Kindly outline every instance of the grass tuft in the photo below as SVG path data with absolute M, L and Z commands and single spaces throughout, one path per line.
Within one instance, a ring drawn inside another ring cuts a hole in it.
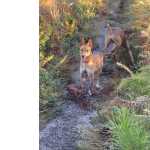
M 118 110 L 113 116 L 112 120 L 109 122 L 112 129 L 113 137 L 113 141 L 115 149 L 124 150 L 148 150 L 150 149 L 149 136 L 146 130 L 145 130 L 143 125 L 139 123 L 139 121 L 135 118 L 135 114 L 130 112 L 129 111 L 129 110 L 125 108 L 121 108 L 123 109 Z

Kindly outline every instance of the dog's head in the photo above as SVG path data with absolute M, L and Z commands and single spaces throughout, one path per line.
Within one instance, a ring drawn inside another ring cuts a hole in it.
M 80 47 L 80 55 L 83 60 L 84 60 L 89 56 L 91 55 L 93 46 L 93 43 L 91 38 L 89 38 L 86 40 L 85 41 L 83 37 L 81 40 Z

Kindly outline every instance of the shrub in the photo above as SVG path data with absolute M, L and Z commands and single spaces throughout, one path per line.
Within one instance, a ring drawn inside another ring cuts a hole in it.
M 139 121 L 135 119 L 134 115 L 136 115 L 132 112 L 131 114 L 128 109 L 124 108 L 123 108 L 119 110 L 113 115 L 113 119 L 110 122 L 110 126 L 112 129 L 113 137 L 113 141 L 115 149 L 126 150 L 149 150 L 150 148 L 149 137 L 148 133 L 144 128 L 139 122 Z
M 49 72 L 45 69 L 44 68 L 40 68 L 40 76 L 39 74 L 40 80 L 39 78 L 40 82 L 40 86 L 39 84 L 40 90 L 39 88 L 40 94 L 40 110 L 42 110 L 42 107 L 43 105 L 54 106 L 54 105 L 56 102 L 59 96 L 60 96 L 59 91 L 60 89 L 59 88 L 61 84 L 60 80 L 54 77 L 54 73 L 53 72 Z
M 138 97 L 141 96 L 150 96 L 150 67 L 149 65 L 144 67 L 143 67 L 135 74 L 130 78 L 125 79 L 124 78 L 121 82 L 118 88 L 119 95 L 124 98 L 127 99 L 133 100 Z

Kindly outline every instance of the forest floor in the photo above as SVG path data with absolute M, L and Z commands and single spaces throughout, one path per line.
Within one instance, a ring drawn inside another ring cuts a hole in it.
M 103 72 L 100 77 L 101 93 L 99 96 L 97 96 L 89 98 L 90 108 L 81 108 L 79 104 L 73 101 L 70 100 L 72 99 L 68 96 L 65 100 L 64 104 L 62 106 L 62 113 L 55 118 L 47 123 L 46 127 L 40 130 L 40 150 L 72 150 L 78 149 L 80 148 L 76 148 L 83 142 L 83 139 L 89 140 L 89 136 L 93 136 L 92 135 L 86 133 L 93 130 L 96 135 L 96 131 L 97 124 L 93 122 L 93 118 L 97 117 L 97 112 L 96 108 L 99 103 L 102 107 L 105 102 L 113 99 L 116 95 L 114 92 L 119 80 L 124 76 L 124 73 L 120 70 L 114 65 L 110 63 L 108 65 L 106 61 Z M 107 129 L 103 123 L 99 123 L 98 125 L 102 132 L 103 136 L 100 136 L 100 134 L 97 134 L 99 141 L 99 145 L 95 144 L 94 149 L 96 150 L 100 150 L 100 149 L 104 150 L 111 149 L 111 145 L 109 140 L 109 136 L 107 139 L 107 135 L 109 135 L 104 131 L 107 130 Z M 102 19 L 98 17 L 93 21 L 92 26 L 94 23 L 93 30 L 94 32 L 99 33 L 98 38 L 97 36 L 97 41 L 101 43 L 103 39 L 104 31 L 104 22 L 108 20 L 100 20 Z M 74 64 L 70 64 L 70 74 L 73 83 L 78 83 L 79 81 L 79 62 Z M 116 4 L 116 6 L 112 6 L 112 11 L 114 16 L 118 14 L 115 14 L 116 8 L 117 7 L 119 6 L 120 0 Z M 84 143 L 87 147 L 86 149 L 88 150 L 92 150 L 91 145 L 86 144 Z

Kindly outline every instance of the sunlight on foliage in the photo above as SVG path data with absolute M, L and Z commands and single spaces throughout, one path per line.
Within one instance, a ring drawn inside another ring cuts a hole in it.
M 130 7 L 131 11 L 131 15 L 133 16 L 132 20 L 133 19 L 132 21 L 134 26 L 141 29 L 142 28 L 144 28 L 141 26 L 146 26 L 148 27 L 150 20 L 150 1 L 148 0 L 133 0 Z
M 55 55 L 51 55 L 46 57 L 45 56 L 45 60 L 44 58 L 42 62 L 41 60 L 41 65 L 42 67 L 46 65 L 44 64 L 46 64 L 52 60 L 53 60 L 54 56 Z
M 101 6 L 102 4 L 102 0 L 93 0 L 95 1 L 87 0 L 78 0 L 78 4 L 80 5 L 80 8 L 83 13 L 82 12 L 83 16 L 87 16 L 88 18 L 91 17 L 95 16 L 96 10 L 96 8 Z

